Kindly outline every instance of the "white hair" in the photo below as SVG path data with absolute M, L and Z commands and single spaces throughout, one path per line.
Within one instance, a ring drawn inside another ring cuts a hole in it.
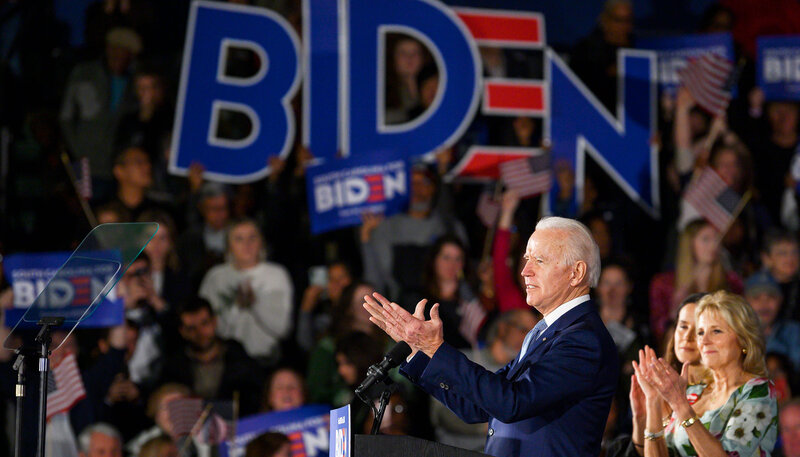
M 579 221 L 572 219 L 560 217 L 545 217 L 538 222 L 535 228 L 536 231 L 550 229 L 563 231 L 567 233 L 566 242 L 563 246 L 563 250 L 564 260 L 566 264 L 572 266 L 579 260 L 583 260 L 587 265 L 587 270 L 586 275 L 589 287 L 596 287 L 600 277 L 601 267 L 599 248 L 588 228 Z
M 102 422 L 99 422 L 88 426 L 79 434 L 78 441 L 80 452 L 88 455 L 90 447 L 92 435 L 95 433 L 100 433 L 115 439 L 121 444 L 122 442 L 122 437 L 118 430 L 110 424 Z

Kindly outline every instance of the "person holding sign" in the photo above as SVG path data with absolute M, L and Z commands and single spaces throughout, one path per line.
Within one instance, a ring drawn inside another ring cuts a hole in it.
M 434 396 L 464 420 L 471 423 L 489 421 L 488 437 L 484 451 L 497 457 L 536 456 L 595 456 L 599 454 L 602 435 L 617 383 L 618 363 L 615 346 L 589 296 L 589 289 L 597 284 L 600 271 L 599 249 L 585 226 L 574 220 L 550 216 L 539 221 L 528 242 L 522 275 L 525 279 L 527 304 L 537 309 L 544 317 L 525 338 L 519 355 L 495 373 L 489 372 L 444 342 L 438 303 L 432 306 L 429 320 L 424 319 L 425 299 L 419 302 L 413 315 L 380 295 L 366 296 L 364 306 L 371 313 L 371 321 L 397 341 L 404 341 L 412 347 L 411 358 L 400 368 L 404 375 Z

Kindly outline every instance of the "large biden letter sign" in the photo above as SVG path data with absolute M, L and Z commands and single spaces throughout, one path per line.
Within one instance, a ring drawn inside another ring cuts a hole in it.
M 455 144 L 473 120 L 479 107 L 486 115 L 543 117 L 555 157 L 575 166 L 580 191 L 582 162 L 588 152 L 634 200 L 654 216 L 658 214 L 656 156 L 649 139 L 655 134 L 655 54 L 644 51 L 627 51 L 619 56 L 621 99 L 616 114 L 608 113 L 551 50 L 544 53 L 545 80 L 483 78 L 477 46 L 532 49 L 545 49 L 544 17 L 536 13 L 448 7 L 436 0 L 304 0 L 302 48 L 296 31 L 284 19 L 267 9 L 203 1 L 192 2 L 173 137 L 170 171 L 185 175 L 193 162 L 204 165 L 207 178 L 230 183 L 252 182 L 269 174 L 269 159 L 286 156 L 295 142 L 297 128 L 290 104 L 303 80 L 301 141 L 321 161 L 360 157 L 379 151 L 415 158 Z M 418 117 L 403 124 L 388 124 L 384 118 L 384 98 L 387 33 L 409 34 L 427 47 L 438 69 L 439 86 L 431 106 Z M 494 179 L 498 162 L 540 153 L 537 148 L 506 148 L 494 145 L 471 145 L 467 154 L 456 167 L 452 176 L 469 174 L 474 179 Z M 229 54 L 243 50 L 253 56 L 257 69 L 248 76 L 229 74 L 225 65 Z M 234 115 L 247 120 L 248 131 L 234 139 L 221 133 L 220 118 Z

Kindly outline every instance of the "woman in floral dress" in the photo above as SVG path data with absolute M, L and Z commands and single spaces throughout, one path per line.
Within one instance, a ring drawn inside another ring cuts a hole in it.
M 697 340 L 703 364 L 710 370 L 713 382 L 687 386 L 685 365 L 682 376 L 656 356 L 653 350 L 647 347 L 640 354 L 639 363 L 633 362 L 638 381 L 645 395 L 647 412 L 644 448 L 644 457 L 689 456 L 726 456 L 755 457 L 770 456 L 777 437 L 777 405 L 774 389 L 768 381 L 764 357 L 765 343 L 760 331 L 757 315 L 743 298 L 721 290 L 702 299 L 696 308 Z M 673 413 L 665 425 L 661 420 L 662 400 L 672 408 Z

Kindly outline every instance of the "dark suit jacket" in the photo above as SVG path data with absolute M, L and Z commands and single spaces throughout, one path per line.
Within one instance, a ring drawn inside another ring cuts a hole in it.
M 177 241 L 177 249 L 178 255 L 184 268 L 184 273 L 188 278 L 190 286 L 196 290 L 199 286 L 206 272 L 215 264 L 224 261 L 223 257 L 218 255 L 206 248 L 202 225 L 198 227 L 193 227 L 186 230 Z
M 240 392 L 240 407 L 243 415 L 253 414 L 259 411 L 261 392 L 265 379 L 264 372 L 257 362 L 248 356 L 241 344 L 233 340 L 222 340 L 226 347 L 223 357 L 224 369 L 216 397 L 208 400 L 231 400 L 235 391 Z M 162 375 L 162 382 L 177 382 L 193 388 L 195 382 L 191 360 L 183 348 L 171 354 L 167 354 Z
M 596 457 L 600 452 L 601 438 L 617 383 L 619 364 L 616 348 L 593 303 L 589 301 L 579 305 L 559 318 L 532 343 L 523 359 L 517 364 L 518 357 L 494 374 L 471 361 L 445 342 L 430 359 L 421 352 L 401 368 L 401 372 L 448 407 L 465 421 L 471 423 L 490 421 L 486 452 L 497 457 L 540 456 Z

